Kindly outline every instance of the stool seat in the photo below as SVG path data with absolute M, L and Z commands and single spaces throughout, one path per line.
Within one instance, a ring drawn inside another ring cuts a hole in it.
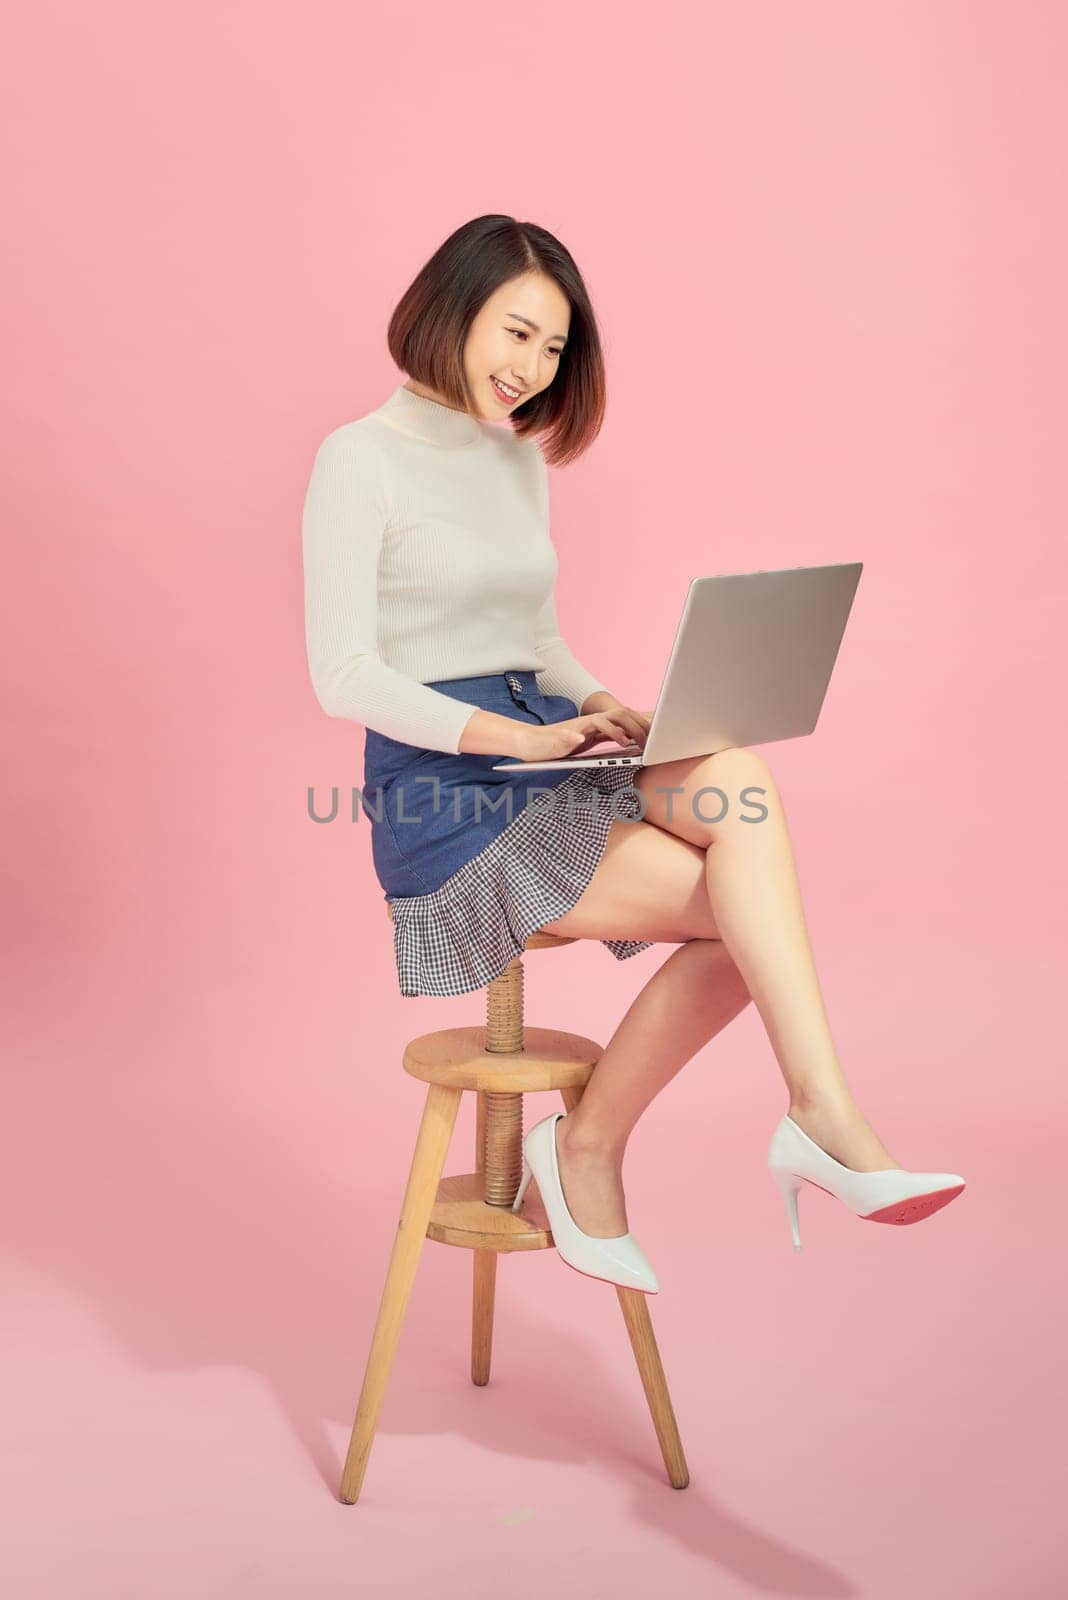
M 489 1032 L 487 1025 L 441 1029 L 413 1038 L 403 1050 L 403 1067 L 408 1074 L 425 1082 L 461 1090 L 515 1092 L 554 1090 L 585 1086 L 603 1048 L 595 1041 L 573 1033 L 527 1025 L 524 1030 L 522 1047 L 509 1053 L 487 1051 Z
M 547 933 L 537 930 L 525 941 L 524 950 L 556 947 L 570 944 L 576 940 L 576 936 L 567 936 Z M 386 906 L 387 913 L 391 922 L 393 921 L 393 913 L 392 904 L 387 901 Z

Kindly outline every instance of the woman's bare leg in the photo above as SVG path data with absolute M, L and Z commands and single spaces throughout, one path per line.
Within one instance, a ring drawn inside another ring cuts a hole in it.
M 618 823 L 597 873 L 574 909 L 548 928 L 583 938 L 642 937 L 723 942 L 749 996 L 755 1001 L 788 1088 L 790 1116 L 831 1155 L 859 1172 L 898 1165 L 861 1113 L 848 1086 L 832 1038 L 805 923 L 796 868 L 781 799 L 766 762 L 745 749 L 644 768 L 637 782 L 646 800 L 646 822 Z M 623 1096 L 620 1114 L 614 1114 L 611 1072 L 601 1073 L 599 1092 L 594 1093 L 599 1062 L 580 1107 L 558 1124 L 558 1148 L 571 1155 L 576 1221 L 607 1215 L 613 1226 L 601 1228 L 601 1237 L 624 1231 L 619 1139 L 633 1127 Z M 638 1070 L 655 1086 L 645 1102 L 679 1069 L 670 1065 L 679 1050 L 672 1037 L 686 1008 L 670 1010 Z M 724 822 L 710 822 L 721 808 L 716 794 L 695 795 L 710 786 L 722 787 L 731 804 Z M 621 1056 L 628 1048 L 630 1027 L 611 1041 Z M 759 805 L 769 811 L 759 822 L 741 820 L 758 814 Z M 749 788 L 749 804 L 741 806 L 741 792 Z M 660 843 L 650 836 L 664 830 Z
M 858 1171 L 898 1166 L 856 1105 L 835 1049 L 804 916 L 797 871 L 782 800 L 767 763 L 745 748 L 644 769 L 639 785 L 647 795 L 647 816 L 692 842 L 704 842 L 707 889 L 716 924 L 760 1014 L 789 1091 L 789 1113 L 829 1154 Z M 670 822 L 667 818 L 666 792 L 672 785 L 683 789 L 673 797 Z
M 557 1124 L 557 1152 L 565 1198 L 579 1228 L 596 1237 L 616 1237 L 628 1231 L 621 1172 L 624 1150 L 632 1128 L 651 1101 L 693 1056 L 743 1010 L 750 997 L 725 946 L 717 940 L 697 938 L 686 942 L 673 952 L 634 999 L 593 1070 L 578 1106 Z

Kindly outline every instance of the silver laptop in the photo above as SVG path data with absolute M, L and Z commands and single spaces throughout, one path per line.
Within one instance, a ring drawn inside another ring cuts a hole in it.
M 501 760 L 493 770 L 622 765 L 643 766 L 811 734 L 816 726 L 864 563 L 852 563 L 696 578 L 691 582 L 644 747 L 635 742 L 577 755 L 539 761 Z

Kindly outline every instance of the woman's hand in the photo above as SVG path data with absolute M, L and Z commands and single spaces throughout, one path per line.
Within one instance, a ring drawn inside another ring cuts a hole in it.
M 622 745 L 632 741 L 641 749 L 644 745 L 653 715 L 620 705 L 610 709 L 544 725 L 521 724 L 516 728 L 515 747 L 510 753 L 526 761 L 552 760 L 564 756 L 580 754 L 606 741 Z

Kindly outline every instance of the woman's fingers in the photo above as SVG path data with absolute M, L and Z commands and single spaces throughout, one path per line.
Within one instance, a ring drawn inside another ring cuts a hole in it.
M 582 743 L 577 749 L 582 750 L 605 740 L 610 740 L 624 744 L 630 742 L 643 743 L 651 721 L 651 715 L 634 711 L 630 708 L 620 708 L 605 712 L 593 713 L 579 719 L 581 725 Z
M 623 728 L 627 738 L 642 742 L 647 731 L 648 725 L 640 713 L 634 712 L 628 708 L 624 711 L 614 713 L 618 722 Z
M 626 743 L 630 738 L 639 738 L 642 731 L 639 725 L 629 716 L 615 712 L 603 714 L 610 725 L 609 736 L 622 743 Z

